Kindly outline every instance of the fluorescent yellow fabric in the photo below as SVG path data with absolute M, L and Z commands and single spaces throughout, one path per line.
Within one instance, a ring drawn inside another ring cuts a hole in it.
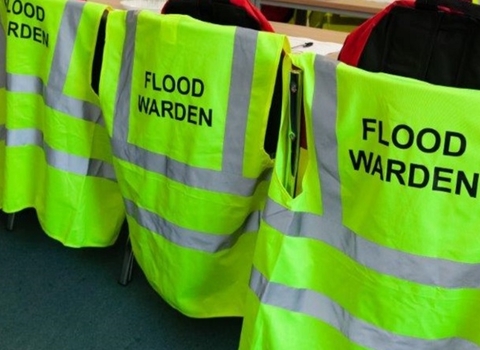
M 480 278 L 476 271 L 480 265 L 480 241 L 476 232 L 479 224 L 477 215 L 479 168 L 477 160 L 480 144 L 478 123 L 475 117 L 480 111 L 478 91 L 440 87 L 406 78 L 371 73 L 333 62 L 308 54 L 290 56 L 294 65 L 305 71 L 305 111 L 308 146 L 308 165 L 302 179 L 303 191 L 295 198 L 288 197 L 281 181 L 284 166 L 280 160 L 276 163 L 269 192 L 269 200 L 259 234 L 254 259 L 251 288 L 247 300 L 247 311 L 242 328 L 241 349 L 435 349 L 480 349 L 477 315 L 480 311 Z M 281 151 L 285 140 L 279 141 L 278 160 L 287 158 Z M 317 65 L 332 66 L 330 71 L 318 73 Z M 283 118 L 282 127 L 284 139 L 287 121 Z M 292 68 L 287 61 L 284 69 L 288 71 Z
M 5 130 L 6 108 L 6 33 L 5 35 L 6 19 L 5 12 L 0 11 L 0 208 L 2 207 L 3 201 L 4 174 L 5 140 Z
M 101 116 L 98 97 L 90 87 L 92 67 L 97 34 L 101 18 L 108 7 L 100 4 L 58 0 L 22 2 L 22 10 L 11 1 L 2 11 L 7 37 L 7 70 L 11 82 L 6 95 L 7 116 L 6 120 L 8 145 L 6 149 L 3 209 L 7 212 L 15 212 L 28 207 L 36 208 L 40 223 L 47 234 L 65 245 L 75 247 L 95 246 L 99 247 L 111 245 L 115 242 L 124 218 L 124 209 L 118 186 L 114 178 L 110 144 Z
M 242 315 L 256 233 L 256 229 L 242 228 L 245 223 L 258 224 L 258 216 L 264 204 L 268 182 L 267 174 L 273 162 L 263 149 L 270 100 L 273 92 L 276 69 L 286 40 L 284 36 L 244 30 L 246 36 L 258 36 L 253 68 L 251 97 L 248 101 L 249 90 L 242 87 L 239 95 L 232 95 L 233 88 L 239 88 L 234 79 L 242 78 L 233 74 L 233 59 L 237 28 L 219 26 L 176 15 L 160 16 L 147 12 L 134 13 L 112 12 L 108 21 L 105 57 L 111 64 L 103 66 L 100 94 L 109 132 L 115 144 L 114 150 L 115 164 L 123 196 L 127 203 L 127 217 L 134 254 L 151 285 L 169 303 L 183 313 L 193 317 L 237 316 Z M 240 136 L 235 123 L 247 125 L 232 156 L 239 159 L 236 170 L 224 156 Z M 240 193 L 246 191 L 232 178 L 255 184 L 251 193 Z M 238 101 L 249 107 L 245 115 L 234 117 Z M 134 48 L 126 48 L 125 39 L 135 29 Z M 201 183 L 196 177 L 206 173 L 223 180 L 213 181 L 207 176 Z M 125 73 L 131 81 L 131 86 L 117 81 Z M 239 56 L 252 51 L 252 47 L 237 48 Z M 132 73 L 125 63 L 131 56 L 133 62 Z M 123 122 L 117 122 L 125 110 L 129 110 Z M 187 117 L 181 115 L 184 108 L 191 112 Z

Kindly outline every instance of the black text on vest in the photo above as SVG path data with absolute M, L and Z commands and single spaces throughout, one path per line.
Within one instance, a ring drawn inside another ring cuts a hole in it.
M 161 98 L 149 97 L 142 95 L 138 95 L 138 111 L 142 113 L 164 118 L 166 117 L 178 121 L 185 121 L 191 124 L 211 127 L 213 120 L 213 110 L 210 108 L 205 108 L 197 105 L 180 103 L 182 102 L 175 101 L 175 95 L 179 96 L 190 96 L 193 98 L 201 98 L 205 90 L 204 82 L 197 78 L 190 78 L 183 76 L 176 78 L 168 74 L 161 76 L 149 71 L 145 71 L 144 88 L 148 89 L 161 96 Z
M 463 170 L 454 169 L 440 165 L 440 160 L 455 157 L 460 157 L 467 151 L 467 138 L 462 134 L 455 131 L 445 131 L 441 133 L 433 128 L 424 128 L 417 131 L 405 124 L 397 124 L 391 130 L 387 131 L 381 120 L 369 118 L 363 118 L 361 140 L 374 140 L 378 146 L 374 151 L 357 150 L 349 149 L 349 156 L 354 170 L 363 171 L 383 181 L 390 182 L 395 182 L 401 185 L 422 189 L 428 188 L 434 191 L 453 193 L 459 195 L 466 193 L 473 198 L 477 197 L 480 174 L 475 172 L 470 174 Z M 400 150 L 410 150 L 408 156 L 409 162 L 381 155 L 383 147 L 393 147 Z M 428 159 L 429 155 L 435 156 L 434 161 L 428 163 L 436 165 L 429 167 L 422 163 L 413 161 L 413 157 L 420 159 Z
M 23 2 L 20 0 L 4 0 L 4 1 L 8 15 L 20 16 L 18 21 L 9 20 L 7 26 L 7 35 L 22 39 L 32 40 L 33 41 L 41 44 L 47 47 L 49 46 L 49 34 L 40 27 L 27 23 L 32 21 L 41 22 L 45 21 L 45 11 L 43 7 L 27 2 Z

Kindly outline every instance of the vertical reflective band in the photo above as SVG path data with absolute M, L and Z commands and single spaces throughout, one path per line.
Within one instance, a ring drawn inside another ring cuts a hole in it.
M 3 28 L 3 25 L 0 21 L 0 89 L 5 88 L 6 86 L 6 39 L 5 32 Z
M 39 77 L 8 73 L 7 78 L 7 91 L 18 92 L 34 93 L 43 97 L 46 105 L 56 110 L 71 116 L 103 125 L 105 120 L 102 118 L 100 108 L 94 104 L 64 95 L 63 90 L 71 60 L 78 27 L 84 3 L 73 1 L 67 1 L 60 25 L 59 32 L 55 48 L 48 84 L 45 86 L 43 82 Z
M 16 129 L 7 131 L 6 146 L 36 146 L 40 147 L 45 151 L 47 164 L 57 169 L 80 175 L 105 178 L 114 181 L 116 181 L 114 170 L 112 165 L 101 160 L 82 157 L 54 149 L 45 143 L 42 132 L 37 129 Z
M 285 235 L 315 239 L 334 247 L 354 261 L 382 274 L 394 276 L 407 281 L 446 288 L 480 288 L 480 264 L 469 264 L 414 255 L 382 246 L 365 239 L 343 226 L 338 160 L 337 122 L 336 69 L 337 63 L 317 56 L 315 62 L 315 92 L 313 98 L 313 123 L 315 146 L 319 168 L 324 212 L 322 216 L 308 213 L 293 212 L 271 200 L 268 201 L 264 214 L 264 220 L 275 229 Z M 267 280 L 258 270 L 253 269 L 250 286 L 262 303 L 311 316 L 334 327 L 351 341 L 367 348 L 380 350 L 421 349 L 431 350 L 440 349 L 480 349 L 479 346 L 467 340 L 456 337 L 437 339 L 425 339 L 400 335 L 381 328 L 354 316 L 331 298 L 317 291 L 292 287 Z
M 244 232 L 258 232 L 260 217 L 260 212 L 256 211 L 251 213 L 240 227 L 233 232 L 228 234 L 213 234 L 191 230 L 178 226 L 166 220 L 155 213 L 139 207 L 138 205 L 131 201 L 126 199 L 125 203 L 127 214 L 134 218 L 139 225 L 163 237 L 168 241 L 183 247 L 196 249 L 196 250 L 210 253 L 214 253 L 233 247 Z
M 190 187 L 201 188 L 218 192 L 236 194 L 243 196 L 252 196 L 260 182 L 269 177 L 270 169 L 265 170 L 259 179 L 246 178 L 242 176 L 245 135 L 252 84 L 256 45 L 258 33 L 254 31 L 238 28 L 235 37 L 235 52 L 240 54 L 234 61 L 232 69 L 232 90 L 229 96 L 229 105 L 225 139 L 229 141 L 224 143 L 223 166 L 222 171 L 217 171 L 191 166 L 162 155 L 128 143 L 128 130 L 131 101 L 133 63 L 135 51 L 135 41 L 138 13 L 129 10 L 126 15 L 126 34 L 123 47 L 122 62 L 122 68 L 120 73 L 114 113 L 112 145 L 116 157 L 136 165 L 147 170 L 163 175 Z M 248 94 L 244 93 L 246 88 Z
M 243 153 L 239 156 L 235 156 L 234 162 L 240 162 L 240 168 L 235 164 L 228 164 L 229 169 L 240 170 L 238 175 L 227 174 L 217 171 L 190 166 L 161 154 L 155 153 L 128 142 L 128 131 L 131 102 L 133 63 L 135 55 L 135 42 L 138 12 L 128 11 L 126 15 L 126 33 L 123 45 L 122 60 L 114 111 L 112 145 L 113 151 L 116 157 L 143 169 L 157 173 L 191 187 L 202 188 L 218 192 L 239 194 L 243 196 L 248 196 L 253 194 L 259 181 L 255 179 L 248 179 L 241 176 L 243 164 Z M 214 253 L 232 247 L 237 241 L 241 235 L 247 232 L 257 232 L 259 227 L 260 213 L 256 211 L 250 214 L 241 226 L 234 231 L 226 234 L 211 234 L 188 229 L 174 224 L 154 212 L 140 207 L 128 198 L 125 202 L 127 212 L 139 225 L 163 237 L 167 240 L 182 247 L 192 248 L 202 252 Z M 253 62 L 256 45 L 250 48 L 251 44 L 256 42 L 251 33 L 241 30 L 242 35 L 248 36 L 235 39 L 235 49 L 243 51 L 245 62 L 234 62 L 232 84 L 239 84 L 241 90 L 248 86 L 250 92 L 253 72 Z M 246 131 L 246 126 L 250 96 L 245 96 L 247 100 L 237 105 L 240 111 L 229 109 L 227 131 L 232 138 L 236 138 L 233 134 L 236 127 Z M 247 42 L 251 53 L 247 53 L 246 48 L 242 48 Z M 245 142 L 237 137 L 236 142 Z M 240 119 L 240 123 L 236 123 L 236 119 Z M 249 66 L 245 71 L 244 65 Z
M 119 80 L 117 86 L 118 89 L 114 106 L 113 127 L 113 141 L 119 141 L 119 143 L 114 145 L 114 149 L 128 147 L 128 136 L 129 118 L 131 103 L 132 77 L 133 75 L 133 63 L 135 48 L 135 42 L 137 22 L 137 17 L 135 12 L 131 11 L 127 11 L 126 16 L 126 29 L 125 38 L 123 46 L 122 59 Z M 128 152 L 125 160 L 132 162 L 135 162 L 136 158 L 131 159 Z
M 249 110 L 253 85 L 253 76 L 255 64 L 255 58 L 258 36 L 258 32 L 253 30 L 237 27 L 236 30 L 233 57 L 232 73 L 229 96 L 226 127 L 224 139 L 229 141 L 224 143 L 222 170 L 231 173 L 242 174 L 246 133 Z
M 323 82 L 320 84 L 315 84 L 315 94 L 313 100 L 312 115 L 316 116 L 320 115 L 316 111 L 322 111 L 322 118 L 313 117 L 312 124 L 313 124 L 317 162 L 320 172 L 324 216 L 327 217 L 338 225 L 342 223 L 342 207 L 340 201 L 340 187 L 338 167 L 338 148 L 336 136 L 337 96 L 336 68 L 338 61 L 319 59 L 320 55 L 315 57 L 315 82 Z
M 340 187 L 338 169 L 338 146 L 336 138 L 336 80 L 335 71 L 336 63 L 320 59 L 317 55 L 315 71 L 315 82 L 324 82 L 317 85 L 313 105 L 313 115 L 318 116 L 313 119 L 317 159 L 320 170 L 324 215 L 320 216 L 308 213 L 292 212 L 272 201 L 268 200 L 264 213 L 264 220 L 271 226 L 286 235 L 306 237 L 322 241 L 338 249 L 355 261 L 375 271 L 417 283 L 445 288 L 480 288 L 480 264 L 463 263 L 454 261 L 411 254 L 379 245 L 365 239 L 350 230 L 342 224 L 342 207 L 340 201 Z
M 40 77 L 8 73 L 5 78 L 7 90 L 11 92 L 35 94 L 44 99 L 45 105 L 57 111 L 63 112 L 69 117 L 73 117 L 102 125 L 105 121 L 102 117 L 100 108 L 94 104 L 65 95 L 63 91 L 71 61 L 78 28 L 83 9 L 84 3 L 67 0 L 61 22 L 52 62 L 48 84 L 46 86 Z M 21 146 L 32 145 L 44 148 L 47 164 L 57 169 L 85 176 L 99 177 L 116 181 L 113 166 L 109 163 L 102 160 L 89 158 L 68 153 L 54 149 L 44 142 L 42 130 L 34 129 L 6 129 L 6 146 Z
M 345 337 L 361 346 L 377 350 L 402 350 L 409 349 L 436 350 L 440 349 L 457 350 L 478 350 L 479 346 L 460 338 L 450 338 L 434 340 L 429 340 L 398 335 L 384 330 L 355 317 L 337 303 L 320 293 L 306 289 L 299 289 L 268 281 L 258 270 L 253 268 L 250 281 L 250 287 L 262 303 L 311 316 L 330 325 L 342 333 Z M 346 330 L 344 324 L 349 324 Z
M 55 109 L 72 116 L 76 116 L 81 118 L 87 120 L 102 124 L 104 123 L 101 113 L 101 108 L 88 102 L 75 99 L 63 94 L 63 90 L 70 65 L 79 24 L 85 3 L 74 1 L 67 1 L 65 7 L 61 22 L 55 47 L 54 55 L 45 97 L 46 104 Z
M 76 38 L 84 4 L 80 2 L 71 1 L 67 1 L 65 7 L 58 32 L 58 35 L 54 50 L 54 54 L 52 62 L 52 68 L 50 72 L 49 80 L 47 85 L 55 88 L 62 92 L 63 90 L 68 72 Z

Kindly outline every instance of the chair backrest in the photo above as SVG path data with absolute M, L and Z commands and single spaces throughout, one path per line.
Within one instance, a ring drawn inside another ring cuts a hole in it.
M 291 56 L 292 65 L 286 65 L 287 69 L 301 69 L 304 73 L 304 98 L 308 149 L 305 155 L 308 165 L 301 176 L 302 190 L 295 198 L 287 196 L 284 175 L 288 168 L 288 155 L 282 152 L 290 141 L 287 116 L 282 121 L 279 149 L 256 249 L 240 349 L 351 349 L 356 348 L 405 350 L 416 349 L 479 349 L 480 335 L 471 323 L 479 312 L 480 298 L 480 241 L 477 235 L 479 203 L 480 100 L 478 91 L 440 86 L 412 79 L 381 73 L 374 73 L 306 53 Z
M 181 14 L 188 15 L 194 18 L 211 23 L 222 25 L 230 25 L 264 31 L 273 32 L 274 30 L 270 23 L 261 11 L 251 4 L 250 0 L 208 0 L 204 1 L 190 0 L 168 0 L 162 10 L 162 14 Z M 274 156 L 277 144 L 278 131 L 280 120 L 281 108 L 281 64 L 279 64 L 275 91 L 269 104 L 271 107 L 268 122 L 264 148 L 267 153 Z
M 101 20 L 108 7 L 99 3 L 57 0 L 32 0 L 21 8 L 10 1 L 0 8 L 3 25 L 8 24 L 6 48 L 7 97 L 4 209 L 10 213 L 29 207 L 36 208 L 42 226 L 46 233 L 68 246 L 109 246 L 115 242 L 124 219 L 124 208 L 113 169 L 109 139 L 105 129 L 98 96 L 92 89 L 90 80 L 97 33 Z
M 223 25 L 231 25 L 253 29 L 274 32 L 273 28 L 262 12 L 258 9 L 248 0 L 204 0 L 200 1 L 196 0 L 168 0 L 162 9 L 162 14 L 184 14 L 203 21 Z
M 414 78 L 435 84 L 447 86 L 480 89 L 480 68 L 478 64 L 480 57 L 480 7 L 467 1 L 459 0 L 403 0 L 393 2 L 381 12 L 368 20 L 348 36 L 339 55 L 340 61 L 374 72 L 384 72 Z
M 130 236 L 136 259 L 154 288 L 168 302 L 183 313 L 196 317 L 234 316 L 243 314 L 243 297 L 248 284 L 248 274 L 260 212 L 265 200 L 268 176 L 274 162 L 263 149 L 269 109 L 268 101 L 273 94 L 277 69 L 286 40 L 285 36 L 238 27 L 216 25 L 181 15 L 160 15 L 145 11 L 137 12 L 114 12 L 109 14 L 104 57 L 109 63 L 102 66 L 100 96 L 113 149 L 119 183 L 126 203 Z

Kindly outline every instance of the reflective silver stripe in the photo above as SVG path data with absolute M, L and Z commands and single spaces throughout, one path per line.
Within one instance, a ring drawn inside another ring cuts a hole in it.
M 225 143 L 223 155 L 223 167 L 221 172 L 190 166 L 172 159 L 164 155 L 158 154 L 128 143 L 128 131 L 131 96 L 133 61 L 135 49 L 135 37 L 137 22 L 137 12 L 128 11 L 126 21 L 127 30 L 123 47 L 122 68 L 119 79 L 119 90 L 117 94 L 113 125 L 113 150 L 116 157 L 162 175 L 191 187 L 202 188 L 217 192 L 230 193 L 245 196 L 251 196 L 260 182 L 269 177 L 271 170 L 267 169 L 259 179 L 246 178 L 242 176 L 245 135 L 250 95 L 244 97 L 246 87 L 251 91 L 257 37 L 259 33 L 244 29 L 237 29 L 235 40 L 235 51 L 242 51 L 242 58 L 234 59 L 231 87 L 236 90 L 230 92 L 229 110 L 228 121 L 226 126 Z
M 45 151 L 47 164 L 57 169 L 85 176 L 100 177 L 116 181 L 114 170 L 112 165 L 101 160 L 88 158 L 66 153 L 52 148 L 44 142 L 43 135 L 41 131 L 37 129 L 17 129 L 13 130 L 7 130 L 6 145 L 9 146 L 36 146 L 40 147 Z
M 126 29 L 125 38 L 123 46 L 122 59 L 119 80 L 117 85 L 118 89 L 115 104 L 113 120 L 113 128 L 112 137 L 114 141 L 119 140 L 118 146 L 113 145 L 114 153 L 119 146 L 127 148 L 124 152 L 129 152 L 130 145 L 128 142 L 129 117 L 131 104 L 131 96 L 133 69 L 133 61 L 135 50 L 135 42 L 137 22 L 137 18 L 135 13 L 129 10 L 126 15 Z M 136 161 L 137 159 L 127 156 L 126 161 Z M 119 153 L 118 157 L 123 159 Z
M 271 174 L 271 169 L 266 169 L 257 182 L 250 179 L 243 177 L 239 174 L 229 174 L 226 176 L 220 172 L 208 169 L 196 168 L 170 158 L 166 156 L 149 151 L 132 144 L 127 144 L 123 141 L 113 138 L 112 141 L 112 147 L 117 158 L 128 161 L 142 168 L 162 175 L 192 187 L 205 189 L 223 193 L 231 193 L 244 196 L 252 195 L 255 190 L 256 186 L 260 184 L 262 180 L 268 180 Z
M 317 116 L 321 114 L 321 118 L 313 118 L 315 133 L 315 144 L 322 185 L 322 196 L 324 215 L 320 216 L 309 213 L 292 212 L 270 200 L 267 203 L 264 214 L 264 220 L 270 225 L 286 235 L 312 238 L 326 243 L 338 249 L 357 262 L 376 271 L 410 281 L 418 283 L 446 288 L 480 288 L 480 264 L 473 264 L 457 262 L 445 259 L 433 258 L 411 254 L 376 244 L 361 237 L 342 225 L 342 211 L 337 157 L 338 149 L 336 136 L 336 75 L 335 68 L 336 64 L 332 61 L 321 60 L 317 56 L 315 81 L 325 82 L 317 85 L 313 106 L 313 115 Z
M 73 1 L 67 1 L 65 7 L 60 26 L 58 37 L 55 48 L 48 84 L 45 86 L 40 78 L 33 76 L 9 73 L 6 78 L 6 84 L 8 91 L 16 92 L 33 93 L 43 96 L 46 105 L 70 116 L 97 123 L 103 126 L 104 122 L 101 112 L 100 107 L 86 101 L 83 101 L 63 94 L 63 90 L 68 72 L 75 42 L 79 23 L 84 3 Z
M 230 87 L 226 126 L 224 139 L 224 143 L 222 171 L 225 171 L 229 173 L 242 174 L 243 170 L 243 165 L 246 133 L 253 82 L 253 70 L 255 63 L 255 58 L 256 50 L 251 50 L 257 46 L 258 32 L 251 30 L 237 27 L 236 31 L 233 56 L 232 75 L 232 83 Z
M 127 214 L 134 218 L 139 225 L 163 237 L 168 241 L 183 247 L 190 248 L 201 251 L 211 253 L 218 252 L 233 247 L 243 233 L 248 232 L 257 232 L 259 227 L 260 215 L 258 211 L 252 212 L 241 226 L 233 232 L 229 234 L 212 234 L 190 230 L 176 225 L 159 216 L 155 213 L 139 207 L 132 201 L 125 199 L 125 203 Z
M 5 32 L 3 28 L 3 25 L 0 21 L 0 89 L 5 88 L 6 86 L 6 39 Z
M 62 93 L 56 88 L 49 86 L 45 86 L 40 78 L 33 76 L 7 73 L 7 81 L 8 91 L 12 92 L 29 93 L 36 94 L 44 98 L 44 104 L 53 109 L 64 113 L 69 116 L 96 123 L 100 125 L 104 125 L 104 120 L 101 116 L 101 112 L 99 107 L 87 102 L 67 96 Z
M 81 16 L 83 11 L 84 3 L 75 1 L 67 1 L 61 21 L 52 61 L 52 68 L 50 72 L 48 84 L 47 85 L 55 88 L 62 92 L 63 90 L 68 72 L 80 21 Z
M 322 202 L 328 204 L 322 206 L 324 212 L 324 216 L 337 225 L 341 225 L 342 221 L 342 210 L 338 166 L 338 160 L 336 132 L 337 102 L 337 90 L 336 71 L 337 61 L 319 59 L 320 55 L 315 57 L 315 82 L 324 82 L 321 84 L 315 84 L 315 92 L 312 109 L 312 115 L 317 116 L 319 115 L 318 111 L 321 111 L 322 118 L 316 117 L 312 118 L 315 138 L 315 144 L 318 166 L 320 171 L 322 194 Z
M 103 125 L 104 123 L 100 107 L 88 102 L 69 97 L 59 92 L 63 91 L 67 76 L 75 43 L 81 16 L 83 12 L 84 3 L 76 1 L 67 1 L 59 30 L 59 35 L 55 46 L 55 50 L 52 62 L 52 68 L 50 74 L 46 92 L 46 103 L 52 108 L 65 113 L 69 115 L 74 116 Z M 88 73 L 86 82 L 91 81 Z
M 81 15 L 84 4 L 80 2 L 68 1 L 65 7 L 59 30 L 58 40 L 57 40 L 48 84 L 44 85 L 43 81 L 38 77 L 19 74 L 7 74 L 5 78 L 8 91 L 15 92 L 36 94 L 42 97 L 46 105 L 69 116 L 103 125 L 104 121 L 99 107 L 91 103 L 62 94 L 68 72 Z M 116 181 L 113 166 L 101 160 L 83 157 L 53 149 L 44 142 L 42 131 L 35 129 L 6 130 L 6 146 L 14 146 L 35 145 L 40 147 L 45 151 L 47 163 L 55 168 L 73 173 L 87 176 L 100 177 Z
M 26 146 L 33 145 L 43 147 L 44 142 L 43 141 L 43 134 L 40 130 L 36 129 L 21 129 L 17 130 L 7 130 L 6 143 L 7 146 Z
M 311 316 L 332 326 L 353 342 L 368 348 L 382 350 L 437 350 L 441 349 L 450 350 L 478 350 L 480 347 L 464 339 L 456 338 L 449 338 L 434 340 L 429 340 L 404 336 L 389 332 L 355 317 L 339 305 L 324 295 L 314 291 L 305 289 L 297 289 L 269 281 L 257 270 L 253 268 L 250 283 L 250 287 L 262 303 Z
M 313 118 L 313 124 L 316 143 L 315 143 L 322 184 L 322 199 L 326 204 L 324 225 L 327 232 L 342 232 L 341 236 L 345 237 L 343 244 L 336 246 L 346 254 L 367 266 L 380 272 L 392 275 L 407 280 L 448 288 L 480 288 L 480 264 L 470 264 L 416 255 L 384 247 L 368 241 L 362 238 L 342 225 L 342 210 L 338 166 L 338 143 L 336 139 L 337 102 L 336 65 L 331 61 L 320 59 L 318 55 L 315 61 L 315 81 L 323 81 L 323 84 L 317 84 L 319 89 L 316 93 L 313 105 L 313 115 L 319 115 L 318 111 L 321 111 L 322 118 Z
M 8 91 L 12 92 L 31 93 L 36 94 L 43 95 L 45 87 L 41 79 L 38 77 L 26 75 L 12 74 L 8 73 L 6 78 L 7 80 Z
M 338 223 L 331 220 L 326 216 L 322 217 L 307 213 L 293 212 L 269 200 L 264 211 L 264 220 L 271 226 L 285 235 L 309 238 L 319 240 L 338 249 L 351 258 L 361 264 L 376 271 L 410 281 L 418 283 L 446 288 L 480 288 L 480 264 L 471 264 L 455 262 L 449 260 L 432 258 L 410 254 L 378 245 L 365 239 Z

